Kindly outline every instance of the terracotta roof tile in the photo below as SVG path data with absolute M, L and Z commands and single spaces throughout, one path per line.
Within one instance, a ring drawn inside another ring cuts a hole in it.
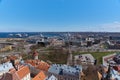
M 21 79 L 25 76 L 30 73 L 30 71 L 28 67 L 26 66 L 24 66 L 20 68 L 21 69 L 17 71 L 17 73 L 20 79 Z
M 0 79 L 1 80 L 22 80 L 26 75 L 30 73 L 30 71 L 28 67 L 26 66 L 20 66 L 17 72 L 14 68 L 12 69 L 10 69 L 10 71 L 4 75 L 3 75 L 2 79 Z
M 44 73 L 44 72 L 41 71 L 40 73 L 35 76 L 32 80 L 45 80 L 46 76 Z
M 37 68 L 38 69 L 46 71 L 48 71 L 48 70 L 50 66 L 48 63 L 38 60 L 27 60 L 26 63 L 28 63 Z

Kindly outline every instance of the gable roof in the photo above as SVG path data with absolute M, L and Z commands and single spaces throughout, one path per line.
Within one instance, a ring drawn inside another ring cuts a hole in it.
M 30 71 L 28 67 L 27 66 L 23 66 L 20 68 L 21 69 L 17 71 L 17 74 L 19 77 L 21 79 L 26 76 L 26 75 L 30 73 Z
M 44 72 L 41 71 L 40 73 L 35 76 L 32 80 L 45 80 L 46 76 L 44 73 Z
M 79 76 L 79 73 L 82 72 L 82 66 L 79 65 L 78 67 L 78 65 L 74 66 L 70 66 L 63 64 L 65 65 L 57 64 L 52 64 L 48 71 L 48 72 L 53 73 L 59 75 L 67 75 L 71 76 L 69 75 L 74 76 Z
M 3 76 L 0 80 L 19 80 L 23 79 L 26 75 L 30 73 L 30 71 L 28 67 L 26 66 L 20 66 L 18 70 L 16 71 L 14 68 L 12 69 L 7 73 L 3 75 Z
M 51 76 L 46 80 L 59 80 L 53 75 Z
M 26 63 L 30 64 L 36 68 L 44 71 L 48 71 L 48 70 L 50 66 L 49 64 L 43 61 L 37 60 L 27 60 Z

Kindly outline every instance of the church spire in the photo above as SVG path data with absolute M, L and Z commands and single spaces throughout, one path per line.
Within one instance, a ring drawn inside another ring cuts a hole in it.
M 68 40 L 68 54 L 67 65 L 73 65 L 73 57 L 70 45 L 70 34 L 69 31 L 67 36 Z

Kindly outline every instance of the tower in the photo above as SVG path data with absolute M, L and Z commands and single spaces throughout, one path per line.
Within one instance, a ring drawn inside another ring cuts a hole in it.
M 37 51 L 34 51 L 33 55 L 33 59 L 38 59 L 38 55 Z
M 68 54 L 67 65 L 71 65 L 69 66 L 73 65 L 73 56 L 71 50 L 69 48 Z
M 67 65 L 73 65 L 73 57 L 70 46 L 70 42 L 69 39 L 70 35 L 69 32 L 67 36 L 68 38 L 68 56 L 67 61 Z

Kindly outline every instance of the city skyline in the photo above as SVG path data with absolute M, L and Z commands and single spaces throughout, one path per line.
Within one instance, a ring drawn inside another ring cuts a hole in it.
M 34 0 L 16 0 L 18 1 L 12 0 L 1 0 L 0 3 L 0 32 L 58 32 L 64 32 L 68 31 L 73 32 L 79 32 L 79 31 L 83 32 L 87 31 L 88 32 L 119 32 L 120 30 L 120 0 L 77 0 Z

